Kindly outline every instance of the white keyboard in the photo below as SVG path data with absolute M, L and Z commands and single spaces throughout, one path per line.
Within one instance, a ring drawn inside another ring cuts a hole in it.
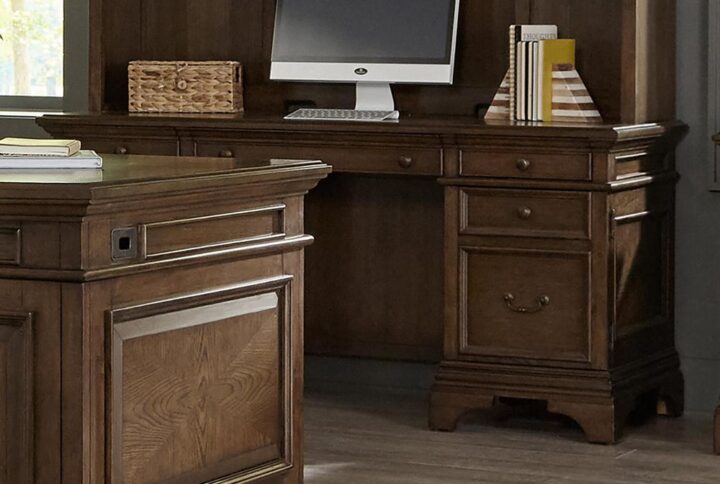
M 347 121 L 376 122 L 397 120 L 399 116 L 399 111 L 365 111 L 345 109 L 300 109 L 284 117 L 287 120 L 317 121 Z

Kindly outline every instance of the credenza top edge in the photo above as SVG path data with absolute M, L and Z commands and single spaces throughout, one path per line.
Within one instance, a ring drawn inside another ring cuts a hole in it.
M 45 115 L 37 120 L 38 124 L 50 132 L 56 130 L 94 127 L 103 128 L 146 129 L 167 130 L 173 133 L 179 133 L 212 130 L 216 132 L 229 131 L 276 133 L 280 135 L 290 133 L 324 134 L 336 136 L 350 135 L 393 136 L 397 135 L 478 137 L 505 137 L 549 139 L 579 139 L 610 143 L 675 135 L 681 137 L 688 127 L 678 120 L 634 125 L 605 124 L 538 123 L 503 121 L 485 121 L 469 116 L 449 116 L 405 118 L 393 123 L 298 122 L 284 120 L 278 115 L 182 115 L 107 113 L 97 114 L 89 113 L 64 113 Z

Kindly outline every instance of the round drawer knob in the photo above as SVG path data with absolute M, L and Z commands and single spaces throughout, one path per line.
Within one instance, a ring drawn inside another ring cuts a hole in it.
M 126 147 L 122 146 L 116 148 L 115 153 L 120 155 L 124 155 L 128 154 L 128 150 Z
M 523 207 L 519 209 L 518 210 L 518 215 L 520 219 L 525 220 L 526 220 L 530 219 L 533 214 L 533 212 L 531 208 L 527 207 Z
M 232 150 L 223 150 L 219 152 L 220 157 L 227 158 L 233 158 L 234 156 L 234 154 Z
M 531 166 L 531 162 L 529 160 L 525 159 L 518 159 L 516 163 L 517 168 L 521 171 L 525 171 L 529 170 Z
M 414 161 L 412 157 L 405 156 L 401 156 L 399 159 L 399 165 L 403 168 L 407 168 L 405 169 L 412 167 Z

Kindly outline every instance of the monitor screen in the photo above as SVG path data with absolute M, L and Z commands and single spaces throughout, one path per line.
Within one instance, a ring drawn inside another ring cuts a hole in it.
M 272 62 L 409 64 L 451 64 L 457 1 L 453 0 L 278 0 L 272 58 Z

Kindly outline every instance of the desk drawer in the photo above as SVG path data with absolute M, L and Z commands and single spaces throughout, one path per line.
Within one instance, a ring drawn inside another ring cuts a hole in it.
M 475 235 L 518 236 L 569 239 L 590 239 L 590 213 L 591 201 L 590 194 L 578 192 L 555 192 L 483 189 L 462 189 L 461 194 L 461 233 Z
M 371 148 L 351 146 L 324 147 L 277 145 L 258 145 L 212 141 L 196 141 L 196 155 L 203 157 L 232 157 L 245 160 L 252 160 L 276 158 L 295 159 L 318 159 L 333 166 L 333 172 L 403 174 L 437 176 L 442 176 L 442 153 L 440 149 L 394 148 Z
M 531 358 L 588 363 L 590 359 L 590 252 L 562 252 L 505 248 L 463 247 L 460 252 L 461 270 L 460 312 L 461 316 L 461 354 L 470 357 L 484 356 L 489 357 Z
M 146 139 L 104 138 L 82 138 L 83 149 L 90 149 L 102 154 L 114 154 L 127 155 L 131 154 L 138 155 L 155 155 L 178 156 L 178 139 Z
M 592 166 L 590 154 L 536 154 L 518 151 L 503 152 L 499 151 L 490 152 L 470 150 L 461 150 L 461 176 L 472 177 L 512 178 L 575 181 L 588 181 L 592 179 Z

